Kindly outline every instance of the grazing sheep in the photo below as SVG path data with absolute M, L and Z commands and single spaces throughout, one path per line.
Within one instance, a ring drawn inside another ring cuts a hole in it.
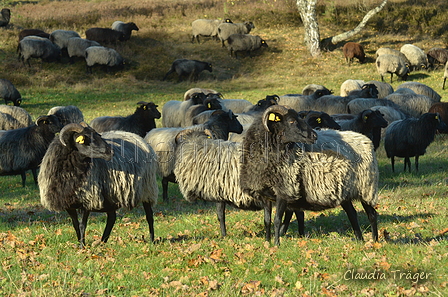
M 185 113 L 191 106 L 199 104 L 203 104 L 203 102 L 206 97 L 203 92 L 199 93 L 194 93 L 190 99 L 185 101 L 170 100 L 163 105 L 162 112 L 162 127 L 181 127 L 182 121 L 184 117 Z
M 198 44 L 200 43 L 199 36 L 216 38 L 218 35 L 218 26 L 222 23 L 232 23 L 232 21 L 228 18 L 224 20 L 214 20 L 202 19 L 198 19 L 192 22 L 192 42 L 193 44 L 196 38 L 196 40 Z
M 62 126 L 64 126 L 71 123 L 80 123 L 84 121 L 84 117 L 83 114 L 79 108 L 75 106 L 71 105 L 67 106 L 57 106 L 53 107 L 48 111 L 47 115 L 51 115 L 53 114 L 58 117 L 59 120 Z
M 324 112 L 309 110 L 311 111 L 302 111 L 298 113 L 300 117 L 306 121 L 311 128 L 316 129 L 327 128 L 336 130 L 340 130 L 342 128 L 341 127 L 331 116 Z
M 124 34 L 123 42 L 124 41 L 126 41 L 130 39 L 131 35 L 133 30 L 138 31 L 140 30 L 134 22 L 123 23 L 125 22 L 119 21 L 115 21 L 112 25 L 112 29 L 120 32 Z
M 61 50 L 60 50 L 59 46 L 51 42 L 49 39 L 35 36 L 28 36 L 20 41 L 17 49 L 19 61 L 22 60 L 23 64 L 28 63 L 28 66 L 31 67 L 30 62 L 29 63 L 30 58 L 39 58 L 43 61 L 48 62 L 56 61 L 60 59 Z
M 70 216 L 81 247 L 85 246 L 85 230 L 90 212 L 107 212 L 107 222 L 101 241 L 106 243 L 116 220 L 116 210 L 123 207 L 130 209 L 134 208 L 141 201 L 145 211 L 150 233 L 150 240 L 154 242 L 154 233 L 152 208 L 157 202 L 158 190 L 156 178 L 156 168 L 155 155 L 151 147 L 146 144 L 142 138 L 132 133 L 121 131 L 106 132 L 100 135 L 90 127 L 86 127 L 79 124 L 69 124 L 62 129 L 60 134 L 51 144 L 43 159 L 38 180 L 40 190 L 41 204 L 46 208 L 53 211 L 67 211 Z M 81 222 L 78 221 L 77 209 L 81 215 Z
M 10 20 L 11 13 L 9 8 L 3 8 L 0 13 L 0 27 L 5 27 L 9 24 Z
M 91 46 L 86 49 L 85 56 L 87 73 L 92 73 L 93 66 L 97 65 L 101 65 L 106 66 L 107 71 L 113 68 L 122 68 L 124 64 L 124 60 L 122 56 L 114 49 L 101 46 Z
M 406 81 L 410 71 L 406 64 L 404 60 L 398 56 L 388 54 L 378 56 L 375 64 L 378 72 L 381 77 L 381 81 L 384 82 L 384 75 L 390 72 L 391 82 L 392 84 L 392 80 L 393 74 L 395 74 L 403 80 Z
M 331 95 L 331 91 L 327 89 L 323 90 L 318 90 L 310 95 L 290 94 L 284 95 L 279 97 L 278 104 L 288 106 L 298 112 L 313 109 L 315 101 L 319 98 L 326 95 Z
M 437 113 L 426 113 L 417 118 L 409 118 L 391 123 L 386 130 L 384 144 L 387 156 L 391 161 L 392 170 L 394 173 L 394 157 L 400 157 L 405 158 L 404 163 L 404 170 L 405 172 L 407 166 L 410 173 L 411 171 L 411 165 L 410 158 L 415 156 L 415 167 L 417 172 L 419 156 L 424 155 L 428 146 L 434 139 L 437 130 L 446 131 L 448 128 Z
M 183 120 L 182 119 L 181 127 L 188 127 L 193 125 L 193 121 L 194 117 L 206 111 L 214 112 L 216 110 L 222 109 L 222 107 L 219 101 L 219 97 L 213 97 L 212 93 L 212 97 L 206 96 L 208 97 L 204 100 L 202 104 L 194 105 L 189 107 L 185 112 Z
M 36 36 L 44 38 L 50 38 L 50 34 L 47 33 L 39 29 L 25 29 L 21 31 L 18 33 L 19 42 L 24 38 L 28 36 Z
M 390 100 L 386 99 L 361 98 L 360 98 L 350 101 L 347 105 L 347 112 L 350 114 L 358 114 L 364 110 L 369 109 L 370 109 L 375 106 L 382 106 L 391 107 L 404 116 L 404 118 L 410 116 L 405 112 L 403 111 L 399 105 Z
M 401 52 L 406 56 L 410 63 L 408 67 L 414 71 L 417 70 L 428 69 L 428 63 L 427 56 L 424 52 L 423 50 L 416 46 L 411 44 L 406 44 L 401 47 L 400 52 Z
M 348 79 L 342 83 L 340 87 L 340 96 L 344 96 L 343 97 L 347 96 L 349 92 L 353 90 L 360 90 L 365 83 L 363 80 L 361 80 Z
M 221 93 L 216 91 L 216 90 L 211 89 L 195 88 L 191 88 L 184 93 L 184 101 L 189 100 L 193 94 L 198 93 L 203 93 L 206 95 L 211 94 L 209 93 L 215 94 L 222 98 L 222 94 Z
M 407 82 L 400 84 L 397 88 L 397 90 L 401 88 L 405 88 L 409 89 L 413 91 L 417 94 L 424 95 L 431 99 L 432 103 L 440 102 L 441 98 L 441 96 L 432 88 L 422 83 L 418 82 Z
M 2 118 L 0 124 L 0 130 L 9 130 L 23 128 L 31 126 L 33 123 L 31 116 L 26 110 L 18 106 L 14 106 L 0 105 L 0 113 L 2 114 Z
M 392 86 L 389 83 L 372 80 L 365 83 L 366 84 L 373 84 L 376 86 L 378 93 L 378 98 L 381 99 L 385 98 L 388 95 L 394 92 L 394 90 Z
M 263 47 L 268 47 L 268 46 L 265 40 L 261 39 L 261 37 L 248 34 L 233 34 L 228 37 L 227 42 L 228 43 L 227 47 L 230 52 L 230 56 L 235 55 L 235 58 L 238 58 L 238 53 L 243 52 L 247 55 L 251 56 L 251 53 Z
M 346 43 L 345 43 L 342 50 L 346 61 L 348 63 L 349 67 L 353 61 L 354 57 L 358 59 L 360 63 L 364 63 L 366 58 L 363 47 L 361 44 L 353 42 L 348 42 Z
M 378 49 L 375 54 L 375 59 L 382 55 L 387 54 L 393 55 L 401 57 L 407 66 L 409 67 L 410 63 L 408 59 L 403 53 L 398 50 L 390 48 L 383 47 Z
M 178 75 L 178 82 L 180 82 L 183 77 L 187 77 L 191 81 L 197 81 L 200 73 L 205 70 L 212 72 L 212 64 L 207 62 L 195 60 L 181 59 L 176 59 L 172 64 L 168 72 L 167 72 L 162 80 L 164 80 L 172 73 L 176 72 Z
M 17 89 L 15 87 L 9 80 L 5 79 L 0 79 L 0 98 L 4 99 L 6 105 L 8 102 L 12 102 L 15 106 L 20 106 L 20 105 L 22 101 L 21 95 Z
M 446 79 L 448 76 L 448 62 L 447 62 L 444 67 L 444 71 L 443 80 L 442 88 L 444 91 L 445 87 Z
M 98 42 L 78 37 L 73 37 L 68 39 L 67 46 L 67 52 L 70 59 L 70 62 L 73 63 L 74 59 L 74 57 L 80 57 L 85 59 L 86 53 L 86 49 L 91 46 L 101 46 Z
M 111 44 L 116 43 L 119 41 L 124 41 L 125 37 L 124 33 L 108 28 L 102 28 L 94 27 L 96 28 L 91 28 L 85 31 L 86 39 L 87 39 L 95 41 L 101 44 Z
M 222 44 L 222 47 L 225 47 L 224 42 L 228 40 L 229 36 L 233 34 L 249 34 L 251 30 L 255 28 L 254 24 L 251 22 L 246 21 L 243 23 L 223 23 L 218 26 L 218 36 Z
M 443 48 L 439 48 L 435 47 L 437 48 L 431 48 L 431 49 L 427 51 L 427 54 L 428 66 L 435 70 L 441 65 L 444 66 L 448 61 L 448 50 Z
M 333 92 L 325 87 L 326 86 L 314 84 L 309 84 L 305 86 L 302 91 L 302 95 L 306 95 L 304 96 L 310 95 L 319 90 L 321 90 L 327 92 L 329 93 L 327 94 L 332 94 Z
M 412 117 L 418 117 L 423 114 L 427 113 L 433 102 L 430 98 L 426 96 L 413 93 L 401 93 L 401 90 L 404 90 L 406 88 L 402 88 L 395 91 L 395 92 L 387 96 L 385 99 L 389 100 L 395 103 L 399 106 L 401 110 Z
M 448 126 L 448 102 L 437 102 L 439 103 L 434 103 L 430 108 L 428 112 L 431 113 L 437 113 L 439 114 L 442 121 Z M 439 133 L 447 133 L 447 131 L 439 131 Z
M 35 183 L 37 183 L 37 170 L 47 149 L 54 137 L 56 133 L 60 131 L 62 127 L 59 122 L 56 116 L 51 115 L 49 116 L 42 116 L 37 119 L 35 124 L 28 127 L 4 131 L 0 131 L 0 175 L 16 175 L 20 174 L 22 178 L 22 186 L 25 186 L 26 178 L 25 171 L 31 170 L 33 174 Z
M 68 40 L 73 37 L 80 37 L 80 36 L 77 32 L 69 30 L 56 30 L 51 33 L 50 34 L 50 39 L 54 44 L 58 45 L 61 50 L 66 49 L 68 44 Z
M 134 113 L 125 117 L 114 117 L 108 116 L 98 117 L 93 119 L 90 124 L 93 129 L 99 133 L 107 131 L 113 131 L 117 130 L 131 132 L 143 137 L 145 136 L 147 132 L 148 132 L 156 127 L 155 119 L 160 119 L 161 115 L 157 108 L 159 106 L 151 102 L 148 103 L 143 101 L 141 101 L 136 104 L 139 105 Z

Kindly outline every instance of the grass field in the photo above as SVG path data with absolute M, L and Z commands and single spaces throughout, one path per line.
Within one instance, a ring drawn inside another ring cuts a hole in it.
M 380 178 L 379 220 L 380 242 L 370 241 L 368 221 L 360 205 L 356 203 L 366 242 L 356 242 L 345 212 L 340 208 L 318 213 L 306 212 L 306 237 L 299 238 L 295 221 L 279 247 L 264 241 L 263 212 L 249 212 L 228 208 L 227 213 L 228 236 L 221 239 L 213 203 L 186 203 L 175 184 L 170 185 L 170 202 L 159 201 L 155 208 L 156 244 L 147 243 L 148 230 L 142 207 L 130 211 L 120 210 L 115 227 L 107 244 L 101 244 L 100 239 L 105 223 L 104 214 L 93 214 L 89 220 L 86 249 L 79 249 L 68 214 L 48 212 L 40 204 L 39 191 L 29 174 L 26 187 L 21 187 L 20 176 L 0 177 L 0 296 L 11 296 L 444 296 L 448 295 L 448 234 L 447 214 L 448 178 L 447 135 L 439 135 L 420 159 L 420 172 L 402 172 L 403 163 L 400 159 L 393 174 L 382 146 L 378 151 Z M 57 105 L 77 105 L 83 112 L 87 122 L 101 115 L 128 115 L 134 111 L 138 101 L 153 101 L 161 107 L 169 100 L 182 100 L 185 91 L 193 87 L 213 88 L 223 93 L 226 98 L 244 98 L 253 102 L 273 94 L 299 93 L 309 83 L 322 84 L 339 94 L 339 85 L 347 79 L 380 80 L 373 63 L 376 49 L 385 45 L 399 49 L 404 43 L 412 43 L 426 50 L 434 46 L 445 47 L 445 36 L 429 26 L 443 16 L 435 15 L 425 23 L 417 21 L 420 14 L 428 18 L 434 7 L 442 9 L 441 1 L 433 1 L 425 7 L 418 1 L 389 1 L 385 9 L 396 13 L 403 4 L 413 11 L 405 19 L 395 18 L 396 25 L 419 23 L 418 27 L 395 31 L 389 15 L 380 13 L 362 33 L 352 40 L 364 44 L 368 57 L 367 63 L 346 65 L 340 48 L 314 59 L 309 56 L 303 43 L 303 30 L 294 1 L 180 1 L 107 1 L 90 1 L 39 1 L 34 4 L 0 1 L 2 7 L 11 7 L 11 27 L 0 30 L 0 77 L 11 80 L 25 99 L 22 105 L 35 119 Z M 50 32 L 57 29 L 75 30 L 83 36 L 86 29 L 93 27 L 109 27 L 114 20 L 133 21 L 141 28 L 128 42 L 112 46 L 127 59 L 124 71 L 106 73 L 99 68 L 87 76 L 84 61 L 46 64 L 34 59 L 30 68 L 18 63 L 16 54 L 17 35 L 21 28 L 37 28 Z M 236 21 L 252 20 L 256 27 L 252 33 L 266 39 L 269 47 L 253 58 L 233 59 L 216 41 L 208 40 L 200 44 L 191 44 L 190 23 L 197 18 L 226 18 Z M 319 16 L 322 38 L 351 29 L 377 1 L 320 1 Z M 213 73 L 203 73 L 198 83 L 176 82 L 175 74 L 166 81 L 160 81 L 176 58 L 190 58 L 213 62 Z M 441 89 L 443 70 L 413 72 L 408 79 L 432 86 L 447 102 L 448 91 Z M 392 85 L 395 89 L 401 82 L 393 81 Z

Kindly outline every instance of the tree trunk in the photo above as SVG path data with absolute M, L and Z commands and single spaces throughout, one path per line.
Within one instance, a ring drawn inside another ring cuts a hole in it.
M 304 27 L 305 32 L 304 36 L 304 40 L 308 50 L 313 57 L 319 56 L 321 51 L 320 46 L 320 37 L 319 26 L 317 20 L 316 12 L 315 8 L 316 6 L 317 0 L 297 0 L 296 4 L 298 8 Z

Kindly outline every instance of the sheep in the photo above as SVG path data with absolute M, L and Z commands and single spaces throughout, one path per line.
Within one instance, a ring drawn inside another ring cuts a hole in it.
M 62 50 L 67 48 L 68 40 L 73 37 L 80 37 L 80 36 L 77 32 L 69 30 L 56 30 L 50 33 L 50 41 L 59 46 L 60 49 Z
M 186 110 L 193 105 L 202 104 L 206 96 L 202 93 L 193 93 L 191 99 L 184 101 L 170 100 L 163 105 L 162 112 L 162 127 L 180 127 L 185 114 Z
M 222 47 L 224 47 L 225 46 L 224 42 L 228 40 L 229 36 L 233 34 L 249 34 L 251 30 L 255 28 L 254 24 L 251 22 L 246 21 L 242 23 L 223 23 L 218 26 L 218 37 L 222 43 Z
M 31 116 L 26 110 L 18 106 L 14 106 L 0 105 L 0 113 L 2 116 L 0 123 L 0 130 L 9 130 L 23 128 L 31 126 L 33 123 Z
M 205 70 L 212 72 L 212 64 L 207 62 L 195 60 L 181 59 L 176 59 L 172 64 L 169 70 L 165 75 L 162 80 L 164 81 L 170 74 L 176 72 L 178 75 L 178 82 L 180 82 L 183 77 L 188 77 L 190 81 L 197 81 L 201 72 Z
M 362 87 L 365 83 L 363 80 L 348 79 L 342 83 L 340 87 L 340 96 L 347 96 L 350 91 L 355 90 L 361 89 Z
M 28 63 L 28 66 L 31 67 L 30 62 L 29 63 L 30 58 L 41 58 L 42 60 L 47 62 L 56 61 L 60 59 L 61 50 L 59 46 L 52 43 L 49 39 L 35 36 L 28 36 L 20 41 L 17 49 L 19 61 L 22 60 L 23 64 Z
M 377 57 L 375 65 L 383 83 L 384 81 L 384 75 L 390 72 L 391 82 L 392 84 L 392 80 L 393 74 L 395 74 L 403 80 L 407 80 L 410 70 L 406 65 L 404 60 L 398 56 L 388 54 L 384 54 Z
M 314 84 L 309 84 L 305 86 L 302 91 L 302 95 L 310 95 L 317 91 L 317 90 L 321 90 L 327 92 L 329 93 L 327 94 L 332 94 L 333 92 L 325 87 L 326 86 Z
M 22 101 L 21 95 L 20 93 L 10 81 L 6 79 L 0 79 L 0 98 L 4 99 L 6 105 L 8 102 L 12 102 L 15 106 L 20 106 L 20 105 Z
M 310 110 L 308 111 L 302 111 L 298 113 L 301 118 L 303 119 L 314 129 L 328 128 L 330 129 L 339 130 L 342 128 L 341 127 L 331 116 L 324 112 Z
M 136 104 L 139 105 L 136 109 L 134 113 L 125 117 L 114 117 L 108 116 L 98 117 L 93 119 L 90 124 L 93 129 L 100 133 L 101 132 L 117 130 L 131 132 L 143 137 L 151 130 L 156 127 L 155 119 L 160 119 L 161 115 L 157 108 L 159 106 L 151 102 L 140 101 Z
M 439 114 L 442 121 L 447 125 L 448 125 L 448 102 L 437 102 L 439 103 L 434 103 L 430 108 L 428 112 L 431 113 L 437 113 Z M 446 133 L 448 132 L 440 131 L 438 132 L 441 133 Z
M 347 95 L 347 97 L 354 98 L 378 98 L 378 95 L 379 93 L 375 84 L 365 84 L 359 89 L 350 91 Z
M 365 83 L 366 84 L 373 84 L 376 86 L 378 93 L 378 98 L 381 99 L 385 98 L 388 95 L 394 92 L 394 90 L 392 86 L 389 83 L 372 80 Z
M 116 219 L 116 210 L 122 207 L 132 209 L 141 201 L 145 211 L 150 233 L 150 241 L 154 241 L 153 213 L 151 208 L 157 203 L 158 189 L 156 178 L 156 165 L 154 151 L 137 134 L 121 131 L 106 132 L 100 135 L 89 126 L 73 123 L 64 127 L 58 137 L 53 140 L 43 158 L 40 173 L 38 179 L 41 204 L 46 208 L 52 211 L 67 211 L 71 219 L 81 247 L 85 247 L 85 231 L 90 212 L 107 212 L 107 223 L 101 239 L 105 244 L 108 240 Z M 82 217 L 80 222 L 78 221 L 77 209 Z
M 195 38 L 198 44 L 200 43 L 199 36 L 216 38 L 218 35 L 218 26 L 222 23 L 232 23 L 231 19 L 226 18 L 225 20 L 214 20 L 202 19 L 198 19 L 192 22 L 192 38 L 191 42 L 194 44 Z
M 138 31 L 140 30 L 134 22 L 123 23 L 125 22 L 119 21 L 115 21 L 112 25 L 112 29 L 120 32 L 124 34 L 123 42 L 124 41 L 126 41 L 130 39 L 131 35 L 133 30 Z
M 91 46 L 86 48 L 85 55 L 87 73 L 92 73 L 93 66 L 97 65 L 101 65 L 106 66 L 107 71 L 113 68 L 122 68 L 124 64 L 124 60 L 122 56 L 115 50 L 111 48 L 100 46 Z
M 71 105 L 67 106 L 57 106 L 53 107 L 48 111 L 47 115 L 51 115 L 53 114 L 58 117 L 59 120 L 62 126 L 64 126 L 71 123 L 79 123 L 84 122 L 84 117 L 82 112 L 78 107 Z
M 3 8 L 0 13 L 0 27 L 5 27 L 9 24 L 10 20 L 11 12 L 9 8 Z
M 361 44 L 354 42 L 348 42 L 346 43 L 345 43 L 342 50 L 346 61 L 349 66 L 350 66 L 353 61 L 354 57 L 358 59 L 360 63 L 364 63 L 366 58 L 366 55 L 365 55 L 363 46 Z
M 125 40 L 125 36 L 123 32 L 118 31 L 108 28 L 102 28 L 94 27 L 96 28 L 91 28 L 85 31 L 86 39 L 92 40 L 97 42 L 101 44 L 111 44 L 116 43 L 119 41 L 123 41 Z
M 70 62 L 73 63 L 74 59 L 74 57 L 80 57 L 85 59 L 86 53 L 86 49 L 91 46 L 101 46 L 98 42 L 78 37 L 73 37 L 68 39 L 67 46 L 67 52 L 70 59 Z
M 394 157 L 404 157 L 404 172 L 407 166 L 410 173 L 411 171 L 411 163 L 410 158 L 415 156 L 415 168 L 418 172 L 418 163 L 419 157 L 425 154 L 427 148 L 434 139 L 437 130 L 446 131 L 448 128 L 446 124 L 442 121 L 440 116 L 436 113 L 424 113 L 418 118 L 409 118 L 391 123 L 386 130 L 384 145 L 387 156 L 391 161 L 392 170 L 394 173 Z
M 195 87 L 197 88 L 192 88 L 188 90 L 184 93 L 184 101 L 189 100 L 193 94 L 198 93 L 203 93 L 206 95 L 210 94 L 210 93 L 218 95 L 219 97 L 223 97 L 221 93 L 217 91 L 212 89 L 207 89 L 199 88 Z
M 18 33 L 19 42 L 24 38 L 28 36 L 36 36 L 50 39 L 50 34 L 43 31 L 39 29 L 25 29 L 21 31 Z
M 241 113 L 252 106 L 253 104 L 249 101 L 245 99 L 220 99 L 220 103 L 224 110 L 231 110 L 236 113 Z
M 358 223 L 356 211 L 353 207 L 352 200 L 360 200 L 368 216 L 371 226 L 373 239 L 378 241 L 377 214 L 374 208 L 378 199 L 378 165 L 371 141 L 365 136 L 356 132 L 348 131 L 325 130 L 317 131 L 311 135 L 306 128 L 296 129 L 297 121 L 293 121 L 291 110 L 283 107 L 283 111 L 274 112 L 268 109 L 264 115 L 251 125 L 242 144 L 242 150 L 243 158 L 240 165 L 239 175 L 240 186 L 245 193 L 264 201 L 276 202 L 276 213 L 274 221 L 275 239 L 275 244 L 279 246 L 279 238 L 281 231 L 281 220 L 286 209 L 300 213 L 299 225 L 303 232 L 303 210 L 319 211 L 341 205 L 346 212 L 348 216 L 357 239 L 362 240 L 363 236 Z M 296 145 L 297 141 L 303 145 Z
M 407 82 L 400 84 L 397 88 L 397 90 L 401 88 L 405 88 L 410 89 L 416 93 L 417 94 L 424 95 L 431 99 L 432 103 L 440 102 L 441 98 L 441 96 L 432 88 L 422 83 L 418 82 Z
M 284 95 L 279 97 L 278 104 L 288 106 L 297 111 L 303 111 L 313 109 L 315 101 L 319 98 L 326 95 L 331 95 L 331 91 L 327 89 L 325 90 L 318 90 L 310 95 L 290 94 Z
M 400 52 L 401 52 L 406 56 L 409 61 L 410 62 L 409 67 L 410 68 L 415 71 L 415 70 L 426 69 L 428 68 L 428 62 L 427 57 L 423 50 L 416 46 L 411 44 L 405 44 L 401 47 Z
M 443 81 L 442 88 L 444 91 L 445 87 L 446 79 L 448 76 L 448 61 L 445 65 L 444 70 Z
M 251 53 L 263 47 L 268 47 L 268 46 L 265 40 L 261 39 L 261 37 L 248 34 L 233 34 L 228 37 L 227 42 L 228 43 L 227 47 L 230 52 L 230 56 L 235 55 L 235 58 L 238 58 L 238 53 L 243 52 L 250 55 L 251 57 Z
M 401 91 L 407 88 L 402 88 L 395 91 L 395 92 L 387 96 L 385 99 L 389 100 L 397 104 L 400 108 L 404 112 L 412 117 L 418 117 L 423 114 L 428 112 L 429 109 L 433 103 L 431 99 L 427 96 L 423 95 L 408 93 L 401 93 Z
M 261 115 L 265 110 L 271 106 L 276 105 L 278 105 L 278 102 L 279 96 L 275 95 L 267 95 L 265 99 L 258 100 L 257 104 L 256 104 L 252 106 L 244 112 L 242 113 L 238 113 L 237 116 L 239 121 L 243 126 L 245 125 L 249 125 L 253 122 L 255 118 Z
M 434 70 L 436 70 L 440 65 L 444 66 L 448 61 L 448 50 L 444 48 L 439 48 L 435 47 L 427 51 L 426 56 L 427 54 L 428 66 L 430 67 Z
M 36 121 L 36 123 L 28 127 L 4 131 L 0 131 L 0 175 L 15 175 L 20 174 L 22 178 L 22 186 L 25 186 L 26 178 L 25 171 L 31 170 L 33 174 L 35 183 L 37 184 L 37 170 L 47 149 L 54 137 L 56 133 L 60 131 L 62 127 L 56 116 L 52 115 L 48 116 L 40 116 Z
M 171 182 L 175 183 L 176 181 L 173 171 L 175 163 L 175 153 L 176 145 L 175 138 L 177 134 L 184 130 L 190 129 L 198 131 L 208 130 L 214 139 L 228 140 L 230 132 L 237 133 L 242 133 L 243 129 L 241 125 L 232 111 L 226 112 L 222 110 L 217 110 L 212 112 L 212 113 L 208 120 L 203 124 L 185 128 L 156 128 L 147 133 L 144 140 L 154 148 L 158 158 L 158 172 L 162 179 L 162 196 L 164 201 L 168 201 L 168 183 Z
M 408 114 L 402 110 L 400 106 L 392 101 L 387 99 L 381 99 L 363 98 L 359 98 L 351 101 L 347 104 L 347 112 L 350 114 L 357 114 L 363 111 L 364 110 L 369 109 L 375 106 L 384 106 L 392 108 L 398 112 L 399 114 L 403 116 L 403 118 L 409 117 L 409 114 Z
M 400 51 L 395 49 L 384 47 L 378 49 L 375 54 L 375 59 L 382 55 L 387 54 L 398 56 L 402 58 L 405 64 L 409 67 L 410 63 L 411 64 L 407 57 Z
M 199 104 L 191 106 L 186 110 L 181 124 L 181 127 L 188 127 L 193 125 L 193 118 L 199 114 L 203 112 L 208 111 L 212 112 L 219 109 L 223 109 L 219 101 L 219 98 L 211 96 L 211 97 L 207 96 L 204 100 L 202 104 Z

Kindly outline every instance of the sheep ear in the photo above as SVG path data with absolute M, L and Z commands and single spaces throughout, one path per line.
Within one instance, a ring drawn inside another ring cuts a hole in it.
M 43 124 L 47 125 L 48 123 L 48 117 L 46 116 L 40 116 L 36 121 L 36 125 L 38 126 L 42 124 Z

